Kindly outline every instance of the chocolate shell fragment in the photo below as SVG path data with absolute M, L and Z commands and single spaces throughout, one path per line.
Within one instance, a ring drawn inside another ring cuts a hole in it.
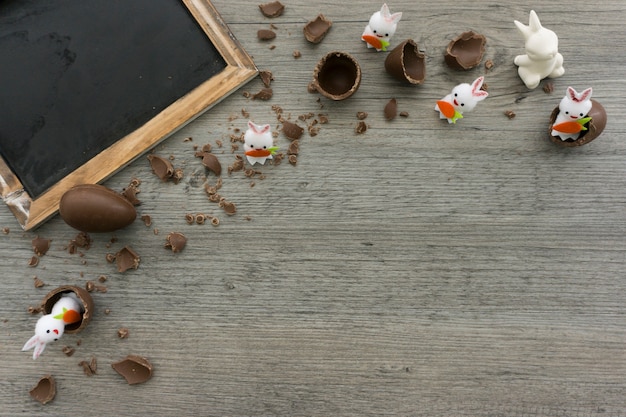
M 166 181 L 171 178 L 174 172 L 173 166 L 170 160 L 157 155 L 151 155 L 153 154 L 147 156 L 151 167 L 153 171 L 162 181 Z
M 423 84 L 426 74 L 425 63 L 425 55 L 419 51 L 418 45 L 413 39 L 407 39 L 396 47 L 390 52 L 385 60 L 385 70 L 396 79 L 412 84 Z
M 140 257 L 130 246 L 126 246 L 116 253 L 115 258 L 116 263 L 118 272 L 124 272 L 130 269 L 137 269 L 139 265 L 140 261 Z
M 259 5 L 259 9 L 264 16 L 271 18 L 277 17 L 283 14 L 284 10 L 284 5 L 279 1 L 271 2 Z
M 32 241 L 32 246 L 34 253 L 38 256 L 42 256 L 46 254 L 50 247 L 51 240 L 49 239 L 42 238 L 38 236 L 36 236 Z
M 36 386 L 32 388 L 29 392 L 30 396 L 34 399 L 42 404 L 46 404 L 54 399 L 56 392 L 56 385 L 54 377 L 51 375 L 46 375 L 41 377 Z
M 301 127 L 295 123 L 285 120 L 282 123 L 282 130 L 286 137 L 291 140 L 296 140 L 300 139 L 305 129 Z
M 385 105 L 384 110 L 384 115 L 387 120 L 392 120 L 396 118 L 397 114 L 397 101 L 394 97 Z
M 304 26 L 303 31 L 305 38 L 310 42 L 316 44 L 321 42 L 324 38 L 332 26 L 332 22 L 326 18 L 323 14 L 319 14 L 316 18 L 310 21 Z
M 463 33 L 451 41 L 447 47 L 445 55 L 445 61 L 448 66 L 455 69 L 466 70 L 473 68 L 480 64 L 485 50 L 486 39 L 484 35 L 476 33 L 472 31 L 468 31 Z
M 143 383 L 149 380 L 152 376 L 153 365 L 145 358 L 138 355 L 128 355 L 127 357 L 117 362 L 111 364 L 112 368 L 119 374 L 126 379 L 127 383 L 131 385 L 136 384 Z
M 187 239 L 183 233 L 177 232 L 172 232 L 167 235 L 166 239 L 165 248 L 170 249 L 176 253 L 182 251 L 186 245 Z

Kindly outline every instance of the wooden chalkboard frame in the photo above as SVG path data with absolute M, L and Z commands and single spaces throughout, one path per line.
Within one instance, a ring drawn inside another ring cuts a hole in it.
M 36 198 L 31 197 L 8 163 L 0 155 L 0 194 L 24 230 L 30 230 L 40 225 L 57 212 L 61 196 L 74 185 L 88 183 L 98 183 L 109 177 L 170 135 L 191 121 L 257 75 L 258 71 L 252 59 L 235 38 L 215 8 L 209 0 L 182 0 L 185 6 L 226 62 L 224 69 L 167 107 L 146 123 L 131 133 L 126 135 L 56 183 Z

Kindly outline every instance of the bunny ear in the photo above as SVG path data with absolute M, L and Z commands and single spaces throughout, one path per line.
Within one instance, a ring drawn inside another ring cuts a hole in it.
M 46 347 L 46 343 L 40 342 L 42 343 L 37 344 L 33 353 L 33 359 L 36 359 L 42 354 Z
M 579 95 L 580 101 L 584 101 L 590 99 L 592 94 L 592 89 L 591 87 L 586 89 Z
M 393 14 L 392 14 L 389 19 L 394 23 L 396 23 L 396 24 L 400 21 L 402 16 L 402 12 L 398 12 Z
M 473 97 L 479 99 L 477 100 L 482 100 L 488 96 L 487 92 L 481 89 L 482 86 L 484 81 L 484 77 L 482 76 L 481 76 L 474 81 L 471 86 L 471 92 Z
M 39 342 L 39 339 L 37 335 L 34 335 L 28 340 L 24 346 L 23 345 L 22 351 L 26 351 L 31 349 L 36 346 Z
M 573 101 L 578 101 L 578 94 L 576 90 L 572 87 L 570 85 L 567 89 L 567 96 Z
M 529 28 L 532 32 L 536 32 L 543 28 L 542 27 L 541 23 L 535 11 L 531 9 L 529 17 Z
M 383 18 L 388 19 L 389 19 L 390 15 L 390 12 L 387 4 L 385 2 L 382 6 L 380 11 Z
M 270 129 L 270 125 L 269 124 L 263 125 L 257 125 L 251 121 L 248 121 L 248 125 L 250 129 L 252 129 L 255 133 L 260 134 L 266 133 Z

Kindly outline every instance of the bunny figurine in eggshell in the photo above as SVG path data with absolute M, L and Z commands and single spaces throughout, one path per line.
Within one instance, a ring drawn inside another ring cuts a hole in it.
M 37 359 L 44 351 L 48 343 L 58 340 L 64 333 L 66 325 L 78 322 L 82 319 L 83 310 L 76 294 L 72 293 L 62 294 L 60 299 L 52 306 L 51 313 L 43 316 L 37 321 L 35 329 L 35 335 L 29 339 L 23 347 L 21 351 L 26 351 L 34 348 L 33 359 Z
M 551 30 L 547 29 L 542 26 L 537 15 L 534 10 L 530 10 L 529 25 L 527 26 L 516 20 L 514 22 L 517 27 L 525 38 L 525 48 L 526 54 L 516 56 L 513 63 L 518 66 L 518 74 L 528 89 L 535 89 L 543 78 L 556 78 L 564 75 L 563 57 L 558 51 L 558 36 Z
M 463 113 L 468 112 L 474 109 L 478 102 L 483 100 L 488 96 L 487 92 L 481 89 L 485 78 L 481 76 L 472 82 L 472 84 L 462 83 L 453 88 L 452 92 L 437 102 L 434 109 L 439 112 L 440 119 L 447 119 L 448 123 L 456 123 L 457 120 L 463 118 Z
M 387 4 L 383 4 L 380 10 L 374 13 L 370 18 L 369 23 L 365 28 L 361 39 L 366 42 L 368 48 L 374 48 L 378 51 L 386 51 L 390 43 L 390 39 L 396 32 L 398 22 L 399 22 L 402 16 L 402 12 L 399 12 L 391 14 Z
M 587 130 L 585 126 L 591 119 L 591 117 L 586 117 L 592 107 L 591 94 L 592 96 L 592 88 L 587 88 L 579 94 L 573 87 L 568 87 L 566 94 L 561 101 L 559 105 L 559 112 L 552 127 L 551 136 L 557 136 L 564 141 L 569 139 L 576 140 L 578 139 L 582 131 Z
M 273 146 L 273 139 L 269 124 L 262 125 L 258 125 L 248 120 L 248 129 L 244 135 L 244 149 L 245 155 L 249 163 L 253 165 L 257 163 L 264 164 L 267 159 L 272 159 L 278 147 Z

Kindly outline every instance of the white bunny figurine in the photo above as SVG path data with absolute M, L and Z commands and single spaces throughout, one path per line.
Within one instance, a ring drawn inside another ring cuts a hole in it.
M 244 149 L 247 160 L 252 165 L 257 163 L 264 164 L 267 159 L 273 159 L 273 155 L 278 148 L 273 146 L 273 138 L 271 133 L 269 124 L 263 125 L 257 125 L 251 121 L 248 121 L 248 129 L 245 133 L 244 138 Z
M 587 88 L 579 94 L 573 87 L 568 87 L 566 94 L 561 101 L 559 105 L 559 112 L 552 127 L 553 128 L 551 132 L 552 136 L 558 136 L 564 141 L 568 139 L 578 140 L 580 132 L 587 129 L 584 125 L 592 119 L 586 117 L 592 107 L 591 97 L 592 93 L 592 88 Z
M 26 351 L 34 348 L 33 359 L 37 359 L 45 349 L 46 345 L 51 342 L 58 340 L 63 335 L 66 325 L 80 321 L 82 316 L 83 310 L 76 294 L 72 293 L 62 294 L 60 299 L 55 303 L 50 314 L 43 315 L 37 322 L 35 330 L 35 335 L 29 339 L 23 347 L 21 351 Z
M 390 39 L 396 32 L 398 22 L 399 22 L 402 16 L 402 12 L 391 14 L 387 4 L 383 4 L 380 10 L 376 12 L 370 17 L 369 24 L 366 26 L 362 35 L 362 40 L 366 42 L 368 49 L 373 47 L 380 51 L 386 51 L 390 43 Z
M 484 79 L 483 75 L 472 82 L 472 84 L 462 83 L 453 88 L 452 92 L 440 100 L 436 102 L 435 110 L 439 112 L 440 119 L 447 119 L 449 123 L 456 123 L 456 120 L 463 118 L 463 112 L 468 112 L 474 109 L 477 103 L 483 100 L 488 96 L 487 92 L 481 89 Z
M 558 51 L 558 36 L 551 30 L 547 29 L 542 26 L 534 10 L 530 10 L 529 25 L 527 26 L 516 20 L 514 22 L 517 27 L 525 38 L 525 48 L 526 54 L 516 56 L 513 63 L 518 66 L 518 74 L 528 89 L 533 89 L 537 87 L 542 79 L 547 77 L 552 78 L 560 77 L 564 74 L 563 61 L 563 57 Z

